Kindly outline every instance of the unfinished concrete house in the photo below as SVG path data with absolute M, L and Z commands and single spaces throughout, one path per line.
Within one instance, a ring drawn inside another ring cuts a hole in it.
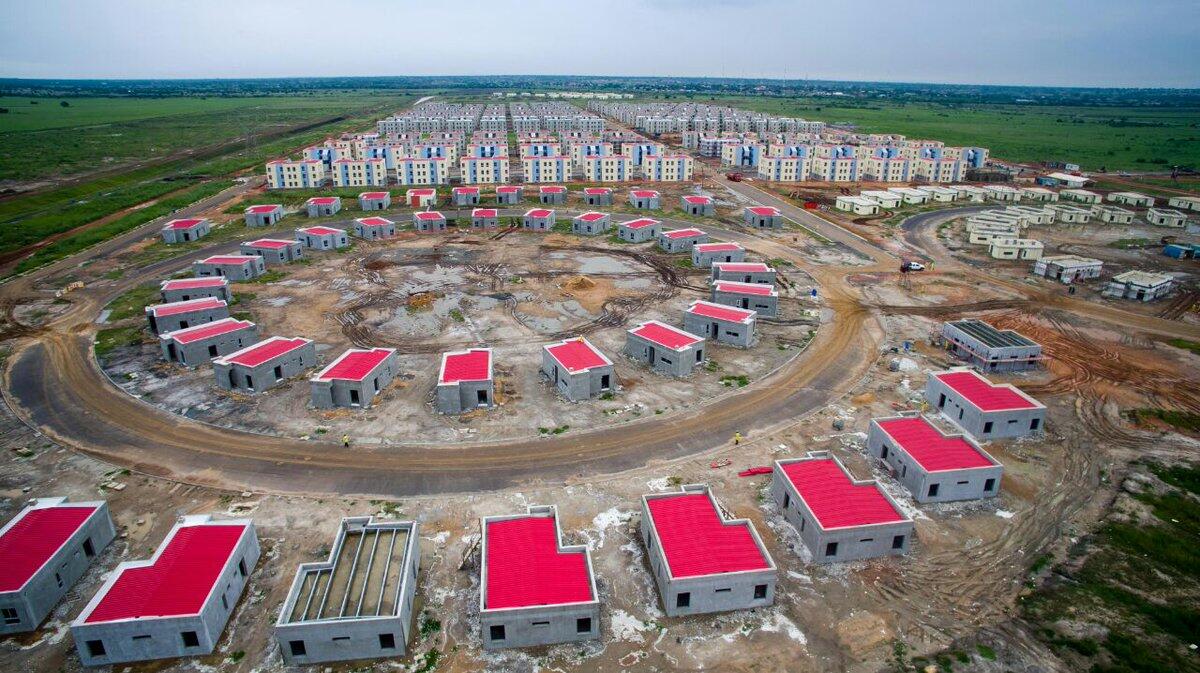
M 631 206 L 636 209 L 643 209 L 656 210 L 661 209 L 661 196 L 659 192 L 655 190 L 630 190 L 628 197 L 628 201 Z
M 618 224 L 618 237 L 622 240 L 632 243 L 640 243 L 648 241 L 655 240 L 661 230 L 661 222 L 648 218 L 640 218 L 634 220 Z
M 869 199 L 875 202 L 880 207 L 886 209 L 891 209 L 899 207 L 902 202 L 902 196 L 886 190 L 864 190 L 860 192 L 860 197 Z
M 499 219 L 498 210 L 494 208 L 476 208 L 472 210 L 471 219 L 471 225 L 472 229 L 494 229 L 498 227 Z
M 161 231 L 164 242 L 168 244 L 184 243 L 198 240 L 208 234 L 211 230 L 211 222 L 205 218 L 175 219 L 167 223 Z
M 261 393 L 284 384 L 288 380 L 317 365 L 315 344 L 309 339 L 274 336 L 267 339 L 212 360 L 216 384 L 222 389 L 250 393 Z
M 1107 201 L 1115 203 L 1135 207 L 1151 207 L 1155 205 L 1155 198 L 1138 192 L 1113 192 L 1107 195 Z
M 734 281 L 717 280 L 712 282 L 711 300 L 716 303 L 739 308 L 756 311 L 759 315 L 770 316 L 778 315 L 779 294 L 773 286 L 762 283 L 746 283 Z
M 438 413 L 457 414 L 481 408 L 492 408 L 495 404 L 492 352 L 490 348 L 477 348 L 461 351 L 444 353 L 440 367 L 435 395 L 435 405 Z
M 729 281 L 750 284 L 762 284 L 774 286 L 776 282 L 777 271 L 764 263 L 736 262 L 732 263 L 712 262 L 711 281 Z
M 248 519 L 214 520 L 207 514 L 182 517 L 149 561 L 121 562 L 69 628 L 84 666 L 106 666 L 130 662 L 212 654 L 259 558 L 260 551 L 253 522 Z
M 579 337 L 544 346 L 541 370 L 559 394 L 569 401 L 582 401 L 610 393 L 615 389 L 616 378 L 613 363 L 583 337 Z
M 593 212 L 587 212 L 577 216 L 572 219 L 572 232 L 578 235 L 596 235 L 605 233 L 609 230 L 610 224 L 610 217 L 607 213 Z
M 1111 224 L 1133 224 L 1135 217 L 1135 213 L 1130 210 L 1114 206 L 1093 206 L 1092 213 L 1099 221 Z
M 228 279 L 221 277 L 208 277 L 206 278 L 191 278 L 162 281 L 160 285 L 160 294 L 163 302 L 171 303 L 209 297 L 218 299 L 228 302 L 231 298 Z
M 746 348 L 754 344 L 756 311 L 736 308 L 725 305 L 700 300 L 696 300 L 684 311 L 683 326 L 685 330 L 723 344 Z
M 260 276 L 266 272 L 266 265 L 263 258 L 256 255 L 215 255 L 193 262 L 193 271 L 198 277 L 213 276 L 223 276 L 234 282 L 251 280 Z
M 931 373 L 928 378 L 925 393 L 926 400 L 945 417 L 974 437 L 981 440 L 1015 438 L 1043 432 L 1046 407 L 1011 384 L 994 384 L 975 371 L 967 368 L 955 368 L 947 371 Z
M 398 372 L 398 367 L 395 349 L 389 348 L 348 349 L 311 379 L 311 403 L 316 408 L 352 407 L 366 408 L 372 406 L 376 396 L 391 383 Z
M 712 243 L 697 243 L 692 246 L 692 265 L 697 268 L 709 268 L 714 263 L 732 263 L 744 261 L 746 254 L 745 249 L 739 244 L 731 242 L 714 242 Z
M 389 191 L 370 191 L 361 193 L 358 196 L 359 207 L 362 211 L 385 210 L 391 206 L 391 196 Z
M 245 209 L 244 214 L 244 219 L 246 226 L 251 227 L 271 226 L 279 222 L 282 218 L 284 213 L 282 204 L 265 204 L 263 205 L 254 205 Z
M 1092 216 L 1092 209 L 1068 204 L 1059 204 L 1049 207 L 1055 214 L 1055 221 L 1065 224 L 1085 224 L 1089 222 Z
M 566 205 L 568 193 L 565 186 L 550 185 L 552 186 L 543 186 L 539 187 L 539 203 L 546 205 Z
M 1035 275 L 1041 276 L 1067 284 L 1086 279 L 1099 278 L 1103 264 L 1101 260 L 1070 255 L 1058 255 L 1056 256 L 1045 256 L 1035 261 L 1032 271 Z
M 297 229 L 297 240 L 307 248 L 319 250 L 333 250 L 349 246 L 349 240 L 347 232 L 343 229 L 321 226 L 315 226 Z
M 114 538 L 116 533 L 107 505 L 102 501 L 71 503 L 65 496 L 34 499 L 0 529 L 0 608 L 0 635 L 27 632 L 37 629 L 55 607 L 85 573 L 95 559 Z
M 591 187 L 583 189 L 583 196 L 585 204 L 592 207 L 601 206 L 609 206 L 613 205 L 613 191 L 611 188 L 597 187 Z
M 229 317 L 211 322 L 165 333 L 159 336 L 162 355 L 166 359 L 193 368 L 204 364 L 217 357 L 235 352 L 259 340 L 257 327 L 254 323 Z
M 662 231 L 658 236 L 657 245 L 663 250 L 669 253 L 690 252 L 695 244 L 706 242 L 708 237 L 706 232 L 693 228 Z
M 151 333 L 158 334 L 178 330 L 219 320 L 230 317 L 226 301 L 210 297 L 189 300 L 148 306 L 145 310 Z
M 549 231 L 555 226 L 555 211 L 550 209 L 538 208 L 527 210 L 522 219 L 522 228 L 527 230 L 540 231 L 544 232 Z
M 406 205 L 413 208 L 425 208 L 437 205 L 437 190 L 434 188 L 411 188 L 406 190 L 405 201 Z
M 983 371 L 996 372 L 1020 371 L 1038 367 L 1042 359 L 1042 346 L 1013 330 L 1000 330 L 983 321 L 974 318 L 943 323 L 942 335 L 948 350 L 965 361 Z
M 367 517 L 343 517 L 326 561 L 300 564 L 273 631 L 286 666 L 299 666 L 328 662 L 405 656 L 414 625 L 413 607 L 420 564 L 419 526 L 416 521 L 380 521 Z
M 709 196 L 699 195 L 685 195 L 681 197 L 681 208 L 686 214 L 696 216 L 711 216 L 715 215 L 715 206 L 713 198 Z
M 1169 274 L 1134 270 L 1130 270 L 1113 276 L 1103 292 L 1104 297 L 1130 299 L 1138 301 L 1152 301 L 1168 295 L 1173 291 L 1175 284 L 1175 278 Z
M 1147 222 L 1152 225 L 1179 228 L 1183 228 L 1187 223 L 1187 214 L 1177 210 L 1157 208 L 1151 208 L 1146 211 L 1145 216 Z
M 591 640 L 599 638 L 600 608 L 590 554 L 586 545 L 563 545 L 556 508 L 552 506 L 529 506 L 526 514 L 484 517 L 481 523 L 480 625 L 484 650 L 537 646 Z
M 394 237 L 396 234 L 396 227 L 394 222 L 385 218 L 377 216 L 355 219 L 354 232 L 357 237 L 369 240 L 377 240 Z
M 840 461 L 826 452 L 810 452 L 803 458 L 776 460 L 769 493 L 785 519 L 795 528 L 811 555 L 814 563 L 844 562 L 907 553 L 915 529 L 912 521 L 874 480 L 856 480 Z
M 998 493 L 1004 467 L 968 437 L 944 433 L 917 411 L 901 416 L 871 419 L 866 448 L 871 455 L 882 461 L 919 503 L 945 502 L 995 497 Z
M 249 242 L 243 242 L 240 246 L 240 252 L 244 255 L 256 255 L 262 258 L 267 265 L 278 264 L 285 264 L 303 259 L 303 247 L 299 241 L 292 240 L 264 238 Z
M 521 186 L 513 185 L 501 185 L 496 188 L 496 203 L 499 205 L 515 205 L 521 203 L 523 196 L 523 190 Z
M 669 376 L 682 377 L 687 376 L 704 361 L 704 338 L 655 320 L 651 320 L 640 324 L 627 331 L 627 339 L 623 351 L 629 357 L 640 363 L 648 365 L 652 370 Z
M 340 197 L 332 196 L 327 197 L 314 197 L 307 200 L 306 205 L 306 209 L 308 217 L 313 217 L 332 216 L 341 210 L 341 201 Z
M 413 213 L 413 225 L 416 232 L 429 233 L 447 232 L 447 219 L 441 212 L 435 211 L 422 211 Z
M 480 188 L 476 186 L 461 186 L 452 188 L 451 201 L 452 205 L 460 207 L 469 206 L 476 206 L 480 204 L 481 200 Z
M 643 494 L 640 530 L 665 613 L 670 617 L 722 612 L 773 605 L 777 575 L 776 566 L 754 527 L 747 519 L 729 519 L 706 484 L 683 485 L 679 492 Z
M 744 212 L 744 225 L 748 227 L 759 229 L 770 229 L 775 230 L 782 229 L 784 224 L 784 220 L 780 211 L 774 207 L 766 206 L 757 206 L 753 207 L 747 207 Z
M 1044 249 L 1044 245 L 1041 241 L 1025 238 L 995 237 L 989 242 L 988 252 L 991 257 L 996 259 L 1025 260 L 1035 260 L 1040 258 Z

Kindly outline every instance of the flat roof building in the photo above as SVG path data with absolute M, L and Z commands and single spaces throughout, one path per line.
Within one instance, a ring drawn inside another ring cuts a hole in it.
M 1092 206 L 1092 214 L 1100 221 L 1112 224 L 1133 224 L 1135 217 L 1135 213 L 1127 209 L 1114 206 Z
M 306 370 L 316 366 L 316 348 L 311 340 L 298 337 L 293 338 L 274 336 L 236 351 L 212 360 L 216 384 L 223 389 L 248 393 L 261 393 L 284 384 L 288 379 L 298 376 Z
M 1035 261 L 1032 270 L 1034 274 L 1065 283 L 1072 283 L 1076 281 L 1100 277 L 1102 266 L 1102 260 L 1071 255 L 1059 255 L 1055 256 L 1045 256 Z
M 590 187 L 583 190 L 583 196 L 585 204 L 592 207 L 599 206 L 611 206 L 613 203 L 613 189 L 605 187 Z
M 711 216 L 715 215 L 715 205 L 712 197 L 703 195 L 685 195 L 681 197 L 681 209 L 687 214 L 695 216 Z
M 716 280 L 711 283 L 711 300 L 716 303 L 743 309 L 754 310 L 760 315 L 771 316 L 779 315 L 779 296 L 774 286 L 761 283 L 746 283 L 734 281 Z
M 234 254 L 215 255 L 193 262 L 193 270 L 196 276 L 223 276 L 234 282 L 251 280 L 260 276 L 266 272 L 265 260 L 260 256 L 256 255 Z
M 255 323 L 228 317 L 207 323 L 164 333 L 159 336 L 162 355 L 166 360 L 190 367 L 195 367 L 208 362 L 213 358 L 232 353 L 258 341 L 258 329 Z
M 972 440 L 962 435 L 944 433 L 924 416 L 915 412 L 908 415 L 871 419 L 866 448 L 870 454 L 884 462 L 919 503 L 944 502 L 994 497 L 998 494 L 1004 467 Z
M 161 334 L 230 317 L 227 302 L 213 297 L 202 297 L 183 301 L 147 306 L 145 310 L 151 333 Z
M 669 253 L 690 252 L 694 244 L 707 242 L 707 232 L 694 228 L 662 231 L 658 236 L 658 246 L 663 250 Z
M 899 207 L 903 200 L 900 195 L 890 191 L 884 190 L 864 190 L 860 192 L 860 197 L 869 199 L 878 204 L 882 208 L 889 209 Z M 957 188 L 954 193 L 958 194 Z
M 425 208 L 437 205 L 437 190 L 434 188 L 423 188 L 410 188 L 406 190 L 405 202 L 409 207 L 418 208 Z
M 477 186 L 461 186 L 452 188 L 451 203 L 455 206 L 474 206 L 480 204 L 481 197 L 480 188 Z
M 544 346 L 541 370 L 558 393 L 571 402 L 585 400 L 613 392 L 616 378 L 612 361 L 581 336 Z
M 759 229 L 782 229 L 784 225 L 784 220 L 780 211 L 776 208 L 768 206 L 753 206 L 745 208 L 744 215 L 744 222 L 745 226 Z
M 413 221 L 414 229 L 418 232 L 443 232 L 447 231 L 447 221 L 445 217 L 441 212 L 435 211 L 421 211 L 413 213 Z
M 392 382 L 398 370 L 396 351 L 391 348 L 375 348 L 371 349 L 348 349 L 311 379 L 311 404 L 317 408 L 352 407 L 371 407 L 375 397 Z
M 1059 192 L 1060 199 L 1074 201 L 1093 205 L 1101 203 L 1102 199 L 1101 195 L 1091 191 L 1083 189 L 1064 189 Z
M 228 302 L 231 298 L 228 279 L 221 277 L 207 277 L 203 278 L 187 278 L 162 281 L 160 285 L 160 294 L 163 302 L 170 303 L 210 297 Z
M 264 238 L 248 242 L 243 242 L 240 247 L 240 253 L 244 255 L 256 255 L 262 258 L 267 265 L 276 264 L 285 264 L 303 259 L 302 245 L 299 241 L 287 239 L 280 239 Z
M 687 376 L 704 361 L 704 338 L 655 320 L 651 320 L 642 323 L 627 331 L 627 338 L 623 352 L 637 362 L 648 365 L 656 372 L 677 377 Z
M 543 186 L 539 187 L 539 203 L 546 205 L 566 205 L 568 193 L 566 187 L 559 185 L 551 185 L 549 186 Z
M 579 235 L 595 235 L 605 233 L 609 230 L 611 218 L 608 214 L 593 211 L 580 214 L 572 219 L 572 232 Z
M 514 205 L 520 203 L 523 198 L 523 188 L 518 185 L 501 185 L 495 188 L 496 198 L 497 205 Z
M 734 263 L 741 262 L 745 259 L 746 251 L 741 245 L 733 242 L 716 242 L 706 243 L 697 243 L 692 246 L 692 263 L 695 268 L 709 268 L 715 263 Z
M 396 236 L 396 227 L 394 222 L 385 218 L 378 216 L 373 216 L 365 218 L 356 218 L 354 226 L 355 235 L 366 240 L 377 240 Z
M 1145 214 L 1146 221 L 1152 225 L 1179 228 L 1184 227 L 1187 223 L 1187 214 L 1176 210 L 1160 208 L 1149 208 Z
M 484 650 L 525 647 L 591 640 L 599 638 L 599 602 L 590 554 L 586 545 L 564 545 L 555 506 L 529 506 L 526 514 L 483 517 L 481 523 L 480 629 Z
M 499 223 L 498 210 L 494 208 L 476 208 L 472 210 L 471 219 L 471 227 L 474 229 L 493 229 L 497 228 Z
M 835 204 L 835 208 L 843 211 L 852 212 L 857 215 L 873 215 L 879 213 L 881 207 L 879 203 L 869 198 L 860 196 L 848 196 L 844 195 L 836 197 Z
M 324 197 L 312 197 L 306 201 L 307 216 L 311 217 L 332 216 L 341 210 L 341 201 L 340 197 L 332 196 Z
M 550 231 L 555 225 L 555 211 L 551 209 L 539 208 L 534 208 L 527 211 L 522 218 L 522 227 L 527 230 L 542 231 Z
M 732 263 L 720 262 L 713 262 L 712 267 L 712 281 L 723 280 L 746 283 L 759 283 L 773 286 L 776 281 L 776 271 L 765 263 L 747 262 L 736 262 Z
M 1043 243 L 1034 239 L 1006 237 L 995 237 L 990 241 L 988 250 L 991 257 L 998 259 L 1016 259 L 1035 260 L 1041 257 L 1044 247 Z
M 693 484 L 683 486 L 680 492 L 647 494 L 642 496 L 641 534 L 665 613 L 671 617 L 719 612 L 768 606 L 774 603 L 777 568 L 754 527 L 748 520 L 727 518 L 708 485 Z
M 264 204 L 262 205 L 253 205 L 246 208 L 244 212 L 244 220 L 246 225 L 251 227 L 268 226 L 275 224 L 282 219 L 284 213 L 282 205 L 278 204 Z
M 1042 346 L 1013 330 L 1000 330 L 981 320 L 972 319 L 944 322 L 942 333 L 948 350 L 983 371 L 1000 372 L 1019 371 L 1038 367 L 1042 359 Z
M 926 400 L 945 417 L 974 437 L 983 440 L 1021 437 L 1042 432 L 1044 428 L 1045 406 L 1011 384 L 994 384 L 974 370 L 963 367 L 929 374 L 925 392 Z
M 441 413 L 456 414 L 480 408 L 492 408 L 495 404 L 492 352 L 491 348 L 476 348 L 462 351 L 444 353 L 439 371 L 435 400 L 437 410 Z
M 626 222 L 618 223 L 618 237 L 622 240 L 632 243 L 640 243 L 656 239 L 661 229 L 661 222 L 648 218 L 640 218 Z
M 683 325 L 685 330 L 720 343 L 741 347 L 749 347 L 754 342 L 756 315 L 755 311 L 742 309 L 696 299 L 684 312 Z
M 344 230 L 337 228 L 321 226 L 314 226 L 297 229 L 297 240 L 307 248 L 321 250 L 332 250 L 347 247 L 349 243 L 348 233 Z
M 659 192 L 655 190 L 641 189 L 636 189 L 629 192 L 628 199 L 631 206 L 636 209 L 649 209 L 654 210 L 661 209 L 661 197 Z
M 1139 301 L 1152 301 L 1168 295 L 1173 291 L 1175 284 L 1175 278 L 1168 274 L 1135 270 L 1131 270 L 1116 275 L 1110 280 L 1103 293 L 1105 297 L 1131 299 Z
M 1141 193 L 1140 192 L 1115 192 L 1108 194 L 1107 199 L 1108 201 L 1133 207 L 1151 207 L 1155 205 L 1155 198 Z
M 391 206 L 391 195 L 389 191 L 368 191 L 359 194 L 358 199 L 360 210 L 366 211 L 379 210 L 385 210 Z
M 168 244 L 191 242 L 206 236 L 211 231 L 211 222 L 205 218 L 188 218 L 173 220 L 167 223 L 161 231 L 164 242 Z

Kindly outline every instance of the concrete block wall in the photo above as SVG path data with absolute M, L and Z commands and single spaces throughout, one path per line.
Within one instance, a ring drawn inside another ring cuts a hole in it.
M 919 503 L 946 502 L 994 497 L 998 495 L 1004 467 L 998 464 L 988 467 L 928 472 L 887 434 L 877 422 L 885 419 L 872 419 L 868 432 L 867 449 L 871 456 L 884 462 L 896 478 L 913 496 Z M 930 496 L 930 486 L 936 484 L 938 488 L 935 496 Z
M 649 365 L 656 372 L 671 376 L 680 377 L 688 376 L 704 359 L 704 342 L 700 342 L 680 351 L 671 350 L 633 334 L 628 334 L 623 353 L 640 363 Z
M 972 436 L 980 440 L 1013 438 L 1044 432 L 1045 414 L 1045 407 L 1039 407 L 990 412 L 984 412 L 968 402 L 964 398 L 935 376 L 930 375 L 927 382 L 925 396 L 932 408 L 937 410 L 945 417 Z
M 306 370 L 316 366 L 317 360 L 315 344 L 310 342 L 301 348 L 253 367 L 247 367 L 242 364 L 214 362 L 213 367 L 216 384 L 222 389 L 258 393 L 283 385 L 288 380 L 301 374 Z M 275 374 L 277 366 L 280 370 L 278 379 Z M 248 385 L 247 376 L 251 379 L 252 385 Z
M 491 408 L 495 406 L 494 381 L 463 381 L 452 384 L 439 384 L 436 389 L 436 400 L 437 410 L 442 413 L 456 414 L 480 408 Z M 486 394 L 486 403 L 480 404 L 478 395 L 481 390 Z
M 755 320 L 748 323 L 733 322 L 706 317 L 685 311 L 683 317 L 683 330 L 713 340 L 719 343 L 744 348 L 750 347 L 754 343 L 755 329 Z

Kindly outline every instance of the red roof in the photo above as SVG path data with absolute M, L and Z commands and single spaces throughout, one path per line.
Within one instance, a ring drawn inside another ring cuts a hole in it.
M 658 221 L 648 218 L 642 218 L 623 223 L 620 225 L 631 229 L 640 229 L 653 226 L 659 224 Z
M 554 211 L 547 209 L 531 209 L 524 215 L 527 217 L 541 218 L 545 218 L 551 216 Z
M 597 212 L 588 212 L 580 215 L 575 218 L 576 219 L 588 222 L 593 222 L 608 217 L 608 214 Z
M 446 219 L 442 213 L 435 211 L 423 211 L 421 212 L 415 213 L 415 218 L 423 220 L 439 220 Z
M 708 494 L 687 494 L 647 497 L 649 512 L 671 575 L 676 579 L 714 574 L 769 569 L 770 565 L 751 534 L 749 522 L 727 523 L 714 506 Z
M 204 221 L 202 218 L 188 218 L 186 219 L 178 219 L 170 221 L 166 226 L 166 228 L 177 230 L 194 228 Z
M 256 205 L 248 207 L 245 211 L 254 214 L 268 214 L 282 208 L 282 206 L 277 204 L 271 204 L 269 205 Z
M 748 283 L 718 280 L 713 283 L 718 292 L 726 292 L 740 294 L 746 294 L 760 296 L 771 296 L 775 293 L 773 285 L 762 283 Z
M 156 317 L 164 317 L 202 310 L 210 310 L 227 306 L 225 301 L 212 297 L 202 298 L 154 305 L 146 308 Z
M 588 602 L 593 600 L 586 551 L 560 552 L 554 516 L 529 516 L 518 518 L 486 522 L 487 572 L 485 609 L 500 609 Z
M 7 529 L 0 537 L 0 592 L 16 591 L 22 588 L 32 577 L 88 519 L 98 508 L 93 506 L 63 504 L 54 506 L 25 510 L 12 521 Z
M 799 460 L 781 464 L 782 470 L 814 515 L 823 529 L 830 529 L 905 521 L 905 517 L 895 508 L 874 482 L 866 484 L 854 484 L 851 478 L 837 462 L 831 458 Z
M 515 193 L 520 191 L 523 189 L 519 186 L 499 186 L 495 189 L 498 194 L 511 193 Z
M 270 249 L 282 249 L 295 244 L 295 241 L 288 240 L 264 238 L 244 244 L 251 247 Z
M 716 263 L 713 265 L 723 271 L 740 272 L 769 272 L 771 269 L 766 263 L 730 262 L 728 263 Z
M 359 218 L 356 221 L 365 226 L 384 226 L 394 224 L 392 221 L 382 217 L 374 216 L 375 217 Z
M 359 197 L 360 199 L 375 200 L 381 200 L 390 197 L 390 193 L 385 191 L 377 191 L 373 192 L 368 192 L 360 193 Z
M 161 286 L 161 290 L 180 290 L 228 286 L 228 280 L 223 277 L 202 277 L 196 278 L 179 279 L 164 281 Z
M 948 437 L 923 417 L 917 416 L 887 420 L 877 421 L 878 425 L 907 453 L 923 468 L 929 472 L 966 469 L 995 466 L 994 462 L 988 459 L 983 453 L 960 436 Z
M 497 217 L 498 209 L 490 208 L 477 208 L 472 210 L 472 216 L 477 217 L 486 218 Z
M 491 351 L 487 349 L 472 349 L 467 351 L 444 353 L 439 378 L 439 384 L 450 384 L 465 381 L 480 381 L 489 380 L 492 374 L 491 359 Z
M 479 187 L 454 187 L 452 190 L 453 193 L 458 194 L 476 194 L 480 191 Z
M 687 312 L 713 319 L 744 323 L 748 323 L 756 316 L 756 311 L 737 308 L 699 300 L 694 302 L 687 310 Z
M 750 207 L 749 209 L 753 214 L 763 216 L 776 216 L 780 215 L 780 211 L 773 207 Z
M 255 367 L 281 356 L 306 346 L 311 341 L 303 338 L 290 338 L 275 336 L 230 354 L 219 359 L 224 363 L 238 364 L 247 367 Z
M 546 346 L 546 349 L 555 360 L 570 372 L 576 372 L 613 364 L 583 338 L 579 338 L 565 341 L 559 344 Z
M 181 344 L 186 344 L 226 334 L 240 330 L 254 327 L 254 323 L 233 318 L 225 318 L 215 321 L 166 333 L 162 336 L 173 340 Z
M 315 226 L 313 227 L 303 228 L 298 231 L 318 236 L 323 236 L 337 234 L 345 234 L 344 230 L 329 227 L 319 226 Z
M 632 333 L 662 346 L 675 350 L 680 350 L 696 343 L 704 341 L 704 339 L 657 321 L 649 321 L 629 331 Z
M 318 205 L 332 205 L 336 203 L 340 200 L 339 197 L 313 197 L 308 200 L 307 204 Z
M 566 188 L 562 186 L 543 186 L 539 188 L 541 193 L 562 193 L 566 191 Z
M 742 246 L 736 243 L 730 242 L 718 242 L 714 243 L 702 243 L 694 245 L 694 250 L 701 252 L 727 252 L 743 250 Z
M 201 264 L 224 265 L 230 265 L 234 264 L 241 265 L 259 259 L 259 257 L 254 255 L 215 255 L 200 261 Z
M 367 350 L 351 349 L 346 351 L 317 375 L 315 379 L 320 381 L 343 380 L 360 381 L 381 364 L 393 353 L 395 349 L 381 348 Z
M 436 194 L 436 189 L 428 188 L 416 188 L 412 189 L 408 189 L 406 193 L 409 196 L 431 196 Z
M 985 412 L 1021 409 L 1032 409 L 1038 406 L 1011 386 L 994 384 L 972 370 L 939 373 L 934 375 L 940 380 L 975 406 Z
M 583 190 L 585 194 L 590 195 L 603 195 L 610 194 L 613 190 L 610 188 L 596 188 L 586 188 Z
M 179 527 L 150 565 L 141 567 L 119 567 L 116 581 L 106 590 L 84 622 L 93 623 L 137 618 L 194 615 L 200 612 L 246 529 L 244 525 L 205 524 Z
M 678 230 L 666 231 L 661 234 L 668 239 L 677 239 L 697 237 L 706 235 L 706 232 L 693 228 L 687 228 Z
M 691 204 L 704 205 L 710 204 L 712 202 L 712 198 L 707 196 L 693 195 L 688 195 L 683 197 L 683 200 Z
M 659 196 L 659 192 L 652 190 L 634 190 L 630 192 L 634 196 L 640 198 L 648 198 L 655 197 Z

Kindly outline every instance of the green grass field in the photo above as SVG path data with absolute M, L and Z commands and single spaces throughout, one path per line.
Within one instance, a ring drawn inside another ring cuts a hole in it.
M 1200 170 L 1200 107 L 1153 108 L 1063 107 L 877 102 L 823 98 L 709 97 L 682 98 L 674 95 L 671 100 L 707 102 L 834 123 L 854 123 L 864 132 L 897 133 L 910 137 L 941 140 L 949 145 L 986 146 L 998 158 L 1021 162 L 1057 160 L 1077 163 L 1086 169 L 1145 171 L 1169 169 L 1173 165 L 1191 166 Z

